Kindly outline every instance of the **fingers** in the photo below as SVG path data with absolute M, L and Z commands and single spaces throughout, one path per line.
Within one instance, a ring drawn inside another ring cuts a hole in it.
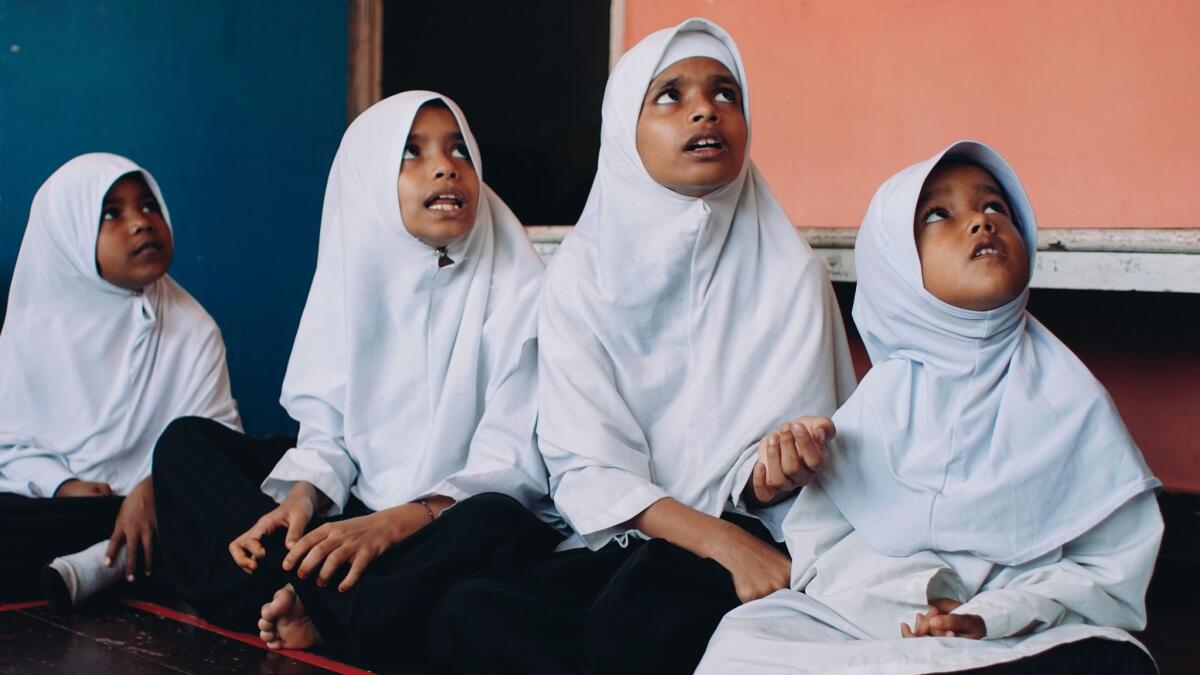
M 229 551 L 235 563 L 248 574 L 257 569 L 257 561 L 265 557 L 266 551 L 253 529 L 231 542 L 229 546 Z
M 916 637 L 910 627 L 905 622 L 901 622 L 900 625 L 901 638 L 909 638 Z
M 813 470 L 807 465 L 804 453 L 813 454 L 812 443 L 803 427 L 799 425 L 784 424 L 779 434 L 781 447 L 781 464 L 790 484 L 787 489 L 791 490 L 810 483 L 814 475 Z M 801 436 L 798 438 L 794 430 L 800 428 Z M 796 441 L 803 438 L 803 445 Z
M 803 466 L 808 472 L 808 479 L 803 484 L 810 481 L 813 474 L 822 470 L 826 467 L 827 453 L 823 443 L 817 442 L 806 426 L 798 423 L 792 423 L 789 428 L 790 434 L 785 434 L 792 438 L 796 447 L 796 453 Z
M 937 636 L 952 637 L 960 637 L 976 639 L 982 638 L 986 632 L 985 628 L 981 626 L 982 622 L 977 615 L 956 615 L 952 614 L 932 618 L 930 622 L 932 633 Z
M 791 480 L 795 482 L 802 472 L 807 473 L 800 456 L 797 452 L 798 448 L 794 436 L 791 432 L 791 425 L 784 424 L 778 433 L 780 445 L 780 462 L 782 473 Z
M 836 437 L 836 428 L 830 417 L 812 416 L 798 417 L 794 422 L 805 426 L 813 439 L 819 444 L 823 444 L 827 443 Z
M 106 483 L 94 483 L 95 489 L 95 493 L 99 496 L 111 496 L 114 494 L 112 489 L 110 485 Z
M 765 505 L 772 501 L 774 497 L 774 493 L 766 486 L 766 466 L 761 461 L 755 464 L 752 474 L 752 483 L 755 497 L 759 504 Z M 765 437 L 762 442 L 763 449 L 765 448 L 766 440 Z
M 285 548 L 290 550 L 296 542 L 300 540 L 304 534 L 304 529 L 309 520 L 296 513 L 292 513 L 288 520 L 288 529 L 285 538 Z
M 336 572 L 341 567 L 348 555 L 348 553 L 344 547 L 340 546 L 331 551 L 325 558 L 317 575 L 316 583 L 320 587 L 325 587 Z
M 314 557 L 312 554 L 322 545 L 332 532 L 330 526 L 325 524 L 302 537 L 291 547 L 282 564 L 283 569 L 289 571 L 300 564 L 297 574 L 302 578 L 306 578 L 313 570 L 318 562 L 322 561 L 326 553 L 325 549 L 321 548 L 320 553 Z
M 315 574 L 335 546 L 328 538 L 312 547 L 296 569 L 297 576 L 301 579 L 306 579 Z
M 784 489 L 787 481 L 782 469 L 781 458 L 780 436 L 777 432 L 767 435 L 766 463 L 766 481 L 768 488 L 777 491 Z
M 143 571 L 145 576 L 151 576 L 153 557 L 153 536 L 148 528 L 141 533 L 141 540 L 144 566 Z
M 253 559 L 249 555 L 242 542 L 242 537 L 240 537 L 229 544 L 228 549 L 231 556 L 236 565 L 248 574 L 252 573 L 256 566 Z
M 114 560 L 121 547 L 122 541 L 122 532 L 118 529 L 113 532 L 106 550 L 103 562 L 106 567 L 111 567 Z
M 125 561 L 125 577 L 127 582 L 133 582 L 135 579 L 135 574 L 139 550 L 139 542 L 138 538 L 134 532 L 126 532 L 124 535 L 125 544 L 127 547 Z
M 357 583 L 368 564 L 368 556 L 361 553 L 354 557 L 350 569 L 338 587 L 339 592 L 345 592 L 351 588 Z

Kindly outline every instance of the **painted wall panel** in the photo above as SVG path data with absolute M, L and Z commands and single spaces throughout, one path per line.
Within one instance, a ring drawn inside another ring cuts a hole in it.
M 249 431 L 282 432 L 294 427 L 277 403 L 284 369 L 314 267 L 323 192 L 328 169 L 345 124 L 346 58 L 346 4 L 342 2 L 209 0 L 188 3 L 141 0 L 78 2 L 0 0 L 0 292 L 5 297 L 34 191 L 52 171 L 72 156 L 101 149 L 128 155 L 156 174 L 171 210 L 176 234 L 176 258 L 170 273 L 204 304 L 222 329 L 229 352 L 233 388 Z

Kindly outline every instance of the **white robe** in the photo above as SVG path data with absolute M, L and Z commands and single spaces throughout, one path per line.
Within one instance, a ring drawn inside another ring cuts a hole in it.
M 722 41 L 734 61 L 749 123 L 747 81 L 735 43 L 722 28 L 700 18 L 648 36 L 620 59 L 605 88 L 599 168 L 581 218 L 551 262 L 543 294 L 539 330 L 540 368 L 539 442 L 558 509 L 593 550 L 631 532 L 623 524 L 666 495 L 714 517 L 728 509 L 746 512 L 741 496 L 753 470 L 759 438 L 797 415 L 829 415 L 854 387 L 854 377 L 839 311 L 825 267 L 801 238 L 749 157 L 733 183 L 700 199 L 683 196 L 655 182 L 643 167 L 635 142 L 637 121 L 645 91 L 676 32 L 704 31 Z M 778 536 L 785 504 L 753 512 Z
M 733 610 L 721 622 L 698 669 L 698 674 L 841 673 L 896 675 L 964 670 L 1014 661 L 1064 644 L 1094 637 L 1131 642 L 1145 649 L 1127 631 L 1144 629 L 1146 620 L 1144 597 L 1162 535 L 1162 522 L 1154 495 L 1148 491 L 1134 498 L 1084 535 L 1039 558 L 1018 566 L 996 565 L 967 554 L 949 554 L 926 551 L 907 556 L 887 556 L 873 549 L 845 520 L 818 484 L 804 489 L 795 503 L 796 524 L 804 520 L 804 535 L 793 531 L 789 514 L 789 544 L 793 557 L 793 590 L 783 590 Z M 988 629 L 984 640 L 934 637 L 900 639 L 899 622 L 913 623 L 915 612 L 928 612 L 928 598 L 946 597 L 966 602 L 953 613 L 981 615 Z M 1026 626 L 1034 626 L 1029 634 L 1019 634 Z
M 282 404 L 301 425 L 297 447 L 288 451 L 262 485 L 264 493 L 281 502 L 297 481 L 309 481 L 332 500 L 330 514 L 340 513 L 351 494 L 376 511 L 435 494 L 461 499 L 487 490 L 508 493 L 549 521 L 556 519 L 547 497 L 546 472 L 536 446 L 536 303 L 543 267 L 514 214 L 483 182 L 481 156 L 463 114 L 451 100 L 434 92 L 412 91 L 394 95 L 372 106 L 350 125 L 334 160 L 325 195 L 317 267 L 283 385 Z M 454 114 L 480 178 L 476 221 L 471 231 L 447 247 L 452 264 L 439 268 L 437 253 L 404 229 L 396 188 L 409 130 L 420 106 L 434 99 L 444 102 Z
M 984 166 L 1004 190 L 1033 267 L 1037 221 L 1015 171 L 996 153 L 980 143 L 961 142 L 891 178 L 876 193 L 859 234 L 855 259 L 860 278 L 853 313 L 874 365 L 849 401 L 833 417 L 838 430 L 829 469 L 795 501 L 784 528 L 793 563 L 792 588 L 730 612 L 714 637 L 703 666 L 710 672 L 799 672 L 807 668 L 840 672 L 934 672 L 1010 661 L 1062 643 L 1094 636 L 1133 641 L 1122 629 L 1139 630 L 1145 623 L 1144 600 L 1163 528 L 1152 490 L 1158 486 L 1104 389 L 1069 350 L 1024 310 L 1028 289 L 1003 307 L 977 312 L 950 306 L 925 291 L 913 235 L 914 211 L 927 175 L 945 158 Z M 934 637 L 900 640 L 898 626 L 940 596 L 963 602 L 953 613 L 980 615 L 987 626 L 986 641 Z
M 95 254 L 104 195 L 116 180 L 127 173 L 141 172 L 160 204 L 165 222 L 171 227 L 165 202 L 152 175 L 126 158 L 105 153 L 92 153 L 73 158 L 51 175 L 35 195 L 13 275 L 7 314 L 0 338 L 0 491 L 35 497 L 52 497 L 60 484 L 71 479 L 109 483 L 116 494 L 125 495 L 150 474 L 153 447 L 161 431 L 176 417 L 197 414 L 240 430 L 237 407 L 231 395 L 223 341 L 215 322 L 182 287 L 166 275 L 136 293 L 113 285 L 98 275 Z

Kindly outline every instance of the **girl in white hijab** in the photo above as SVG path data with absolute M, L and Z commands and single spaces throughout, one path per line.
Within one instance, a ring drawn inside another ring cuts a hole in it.
M 559 522 L 547 495 L 546 470 L 536 447 L 536 301 L 543 269 L 518 220 L 482 180 L 482 160 L 463 114 L 451 100 L 434 92 L 410 91 L 382 100 L 358 117 L 346 131 L 330 172 L 323 210 L 317 267 L 284 381 L 282 404 L 300 424 L 299 440 L 281 457 L 255 441 L 199 420 L 180 420 L 162 437 L 157 455 L 156 479 L 173 498 L 159 518 L 177 534 L 163 539 L 170 572 L 184 595 L 207 619 L 242 630 L 256 627 L 271 648 L 305 648 L 324 641 L 365 656 L 397 654 L 418 662 L 425 650 L 428 612 L 444 586 L 461 575 L 495 566 L 510 567 L 551 551 L 563 536 L 545 522 Z
M 699 18 L 650 35 L 624 55 L 609 78 L 605 94 L 599 167 L 581 219 L 552 261 L 541 304 L 538 435 L 556 505 L 590 550 L 566 552 L 522 575 L 461 584 L 442 601 L 434 626 L 434 652 L 462 672 L 691 672 L 720 616 L 739 603 L 787 586 L 788 558 L 775 545 L 784 505 L 772 507 L 820 467 L 825 426 L 771 434 L 794 415 L 829 415 L 855 383 L 837 305 L 825 269 L 799 235 L 747 155 L 749 131 L 746 77 L 735 43 L 723 28 Z
M 0 537 L 7 542 L 1 576 L 6 598 L 35 589 L 36 570 L 56 556 L 95 544 L 80 555 L 56 561 L 44 574 L 57 606 L 68 606 L 121 577 L 132 579 L 137 567 L 150 574 L 155 528 L 154 493 L 149 479 L 153 442 L 172 419 L 181 415 L 206 415 L 232 428 L 240 428 L 236 405 L 231 396 L 222 339 L 216 324 L 200 305 L 166 273 L 172 260 L 173 240 L 168 211 L 154 177 L 127 158 L 105 153 L 90 153 L 72 159 L 50 176 L 34 197 L 10 289 L 7 316 L 0 334 L 0 493 Z
M 838 434 L 829 470 L 797 498 L 784 526 L 793 562 L 792 588 L 731 612 L 714 636 L 701 673 L 821 672 L 908 673 L 959 671 L 1015 661 L 1022 672 L 1154 672 L 1153 664 L 1128 632 L 1145 626 L 1145 596 L 1163 529 L 1153 490 L 1158 486 L 1106 392 L 1071 351 L 1025 310 L 1038 232 L 1033 212 L 1015 172 L 998 154 L 982 144 L 963 141 L 893 176 L 875 194 L 857 239 L 855 319 L 874 365 L 853 396 L 833 417 Z

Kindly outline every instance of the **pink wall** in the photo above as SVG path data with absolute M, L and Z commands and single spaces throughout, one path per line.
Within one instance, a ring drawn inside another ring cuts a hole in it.
M 1200 2 L 1189 0 L 1125 1 L 1067 0 L 626 0 L 626 44 L 694 15 L 720 22 L 737 38 L 747 65 L 754 122 L 753 156 L 799 227 L 857 227 L 874 190 L 887 176 L 962 137 L 991 143 L 1015 165 L 1028 189 L 1042 227 L 1200 227 Z M 1200 407 L 1200 368 L 1194 330 L 1161 318 L 1142 342 L 1135 339 L 1147 327 L 1107 327 L 1102 320 L 1059 317 L 1060 335 L 1109 389 L 1153 469 L 1171 489 L 1200 492 L 1200 436 L 1194 419 Z M 1183 321 L 1196 307 L 1195 296 L 1148 295 L 1134 301 L 1144 313 Z M 1090 298 L 1090 306 L 1104 307 L 1105 298 Z M 868 364 L 857 344 L 860 371 Z
M 887 176 L 960 138 L 975 138 L 993 145 L 1015 165 L 1028 189 L 1042 227 L 1197 227 L 1200 201 L 1200 2 L 1189 0 L 1125 1 L 1069 0 L 626 0 L 626 44 L 631 46 L 648 33 L 697 15 L 725 25 L 738 41 L 747 65 L 754 119 L 753 156 L 799 227 L 857 227 L 873 191 Z

